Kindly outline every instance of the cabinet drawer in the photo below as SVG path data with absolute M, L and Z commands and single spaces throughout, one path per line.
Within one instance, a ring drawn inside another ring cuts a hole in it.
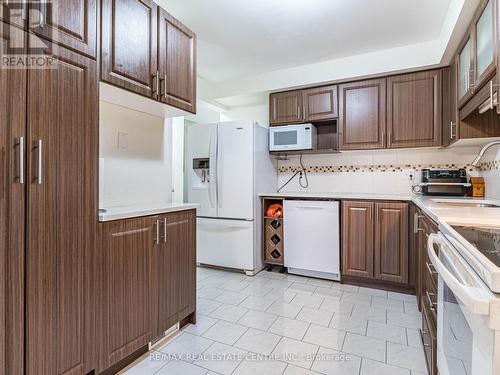
M 429 313 L 428 309 L 424 307 L 422 317 L 422 321 L 421 338 L 424 350 L 424 352 L 428 369 L 430 375 L 437 375 L 437 330 L 435 322 Z

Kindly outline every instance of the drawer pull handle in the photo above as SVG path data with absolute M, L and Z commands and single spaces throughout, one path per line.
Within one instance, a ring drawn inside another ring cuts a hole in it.
M 436 275 L 439 273 L 434 269 L 433 265 L 432 265 L 428 262 L 426 262 L 426 266 L 428 270 L 430 275 Z
M 429 291 L 426 291 L 426 294 L 429 305 L 429 308 L 431 311 L 435 311 L 435 305 L 436 307 L 437 303 L 433 302 L 431 298 L 431 295 L 434 296 L 436 295 L 433 293 L 429 293 Z

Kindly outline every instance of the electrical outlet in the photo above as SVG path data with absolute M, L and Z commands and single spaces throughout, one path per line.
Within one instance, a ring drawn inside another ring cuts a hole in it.
M 415 177 L 416 170 L 412 168 L 405 168 L 407 169 L 403 169 L 403 172 L 407 179 L 408 178 L 409 180 L 413 180 Z

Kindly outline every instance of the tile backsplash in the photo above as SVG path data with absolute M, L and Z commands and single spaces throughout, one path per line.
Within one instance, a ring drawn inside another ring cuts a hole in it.
M 459 147 L 443 149 L 437 148 L 402 150 L 388 150 L 343 152 L 338 154 L 318 155 L 304 155 L 302 159 L 303 165 L 307 172 L 309 185 L 306 189 L 299 185 L 297 176 L 281 191 L 288 192 L 338 192 L 411 194 L 413 185 L 421 181 L 421 168 L 466 168 L 470 176 L 484 176 L 486 181 L 486 192 L 487 196 L 500 199 L 500 172 L 499 167 L 500 151 L 486 154 L 478 169 L 469 165 L 478 153 L 481 147 L 473 147 Z M 279 181 L 279 186 L 283 185 L 296 171 L 301 169 L 299 157 L 295 156 L 284 160 L 280 160 L 278 165 Z

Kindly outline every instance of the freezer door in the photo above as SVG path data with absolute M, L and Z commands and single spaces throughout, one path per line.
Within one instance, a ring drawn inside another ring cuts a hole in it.
M 218 165 L 217 178 L 218 216 L 222 218 L 232 218 L 252 220 L 254 216 L 253 210 L 254 186 L 253 176 L 254 160 L 254 126 L 252 122 L 228 122 L 219 124 L 218 130 L 217 167 Z
M 253 259 L 254 223 L 250 221 L 197 218 L 197 263 L 252 271 L 254 268 Z
M 328 201 L 306 201 L 284 200 L 284 266 L 292 268 L 329 274 L 340 274 L 339 217 L 339 203 Z
M 197 216 L 213 217 L 217 217 L 217 198 L 216 194 L 217 188 L 216 180 L 217 172 L 217 124 L 210 124 L 208 125 L 192 125 L 187 128 L 187 142 L 186 165 L 185 165 L 187 177 L 187 198 L 189 203 L 198 203 L 202 206 L 197 211 Z M 208 168 L 199 168 L 208 160 Z

